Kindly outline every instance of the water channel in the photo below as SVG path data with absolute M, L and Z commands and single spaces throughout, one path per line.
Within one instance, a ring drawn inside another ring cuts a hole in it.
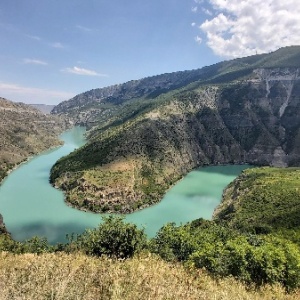
M 67 206 L 63 200 L 63 193 L 49 185 L 49 173 L 52 166 L 58 159 L 84 144 L 84 128 L 76 127 L 62 134 L 61 139 L 65 142 L 62 147 L 40 154 L 16 169 L 5 179 L 0 187 L 0 210 L 7 228 L 14 239 L 21 241 L 36 236 L 45 236 L 50 243 L 65 242 L 66 234 L 81 233 L 87 228 L 95 228 L 101 221 L 101 215 L 77 210 Z M 229 165 L 225 166 L 218 166 L 204 167 L 191 172 L 166 193 L 161 202 L 153 206 L 126 216 L 127 220 L 145 228 L 145 231 L 149 237 L 153 237 L 158 230 L 167 222 L 174 222 L 178 225 L 201 217 L 207 219 L 211 219 L 214 208 L 219 204 L 223 189 L 244 169 L 250 167 L 246 165 Z

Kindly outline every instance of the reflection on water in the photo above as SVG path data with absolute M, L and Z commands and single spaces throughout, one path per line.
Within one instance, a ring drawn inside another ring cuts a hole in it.
M 101 221 L 101 215 L 79 211 L 64 204 L 63 193 L 53 188 L 49 183 L 49 174 L 51 167 L 58 159 L 84 144 L 84 128 L 77 127 L 62 134 L 65 144 L 61 147 L 38 156 L 11 173 L 0 188 L 0 211 L 4 218 L 6 226 L 16 240 L 22 240 L 27 239 L 35 235 L 47 237 L 50 242 L 64 242 L 66 234 L 81 233 L 87 228 L 96 227 Z M 227 166 L 205 167 L 190 173 L 167 193 L 161 202 L 153 206 L 126 216 L 127 220 L 145 228 L 146 233 L 151 237 L 167 222 L 184 223 L 200 217 L 210 219 L 214 209 L 220 201 L 223 189 L 230 182 L 244 169 L 250 166 L 243 165 L 239 166 L 229 165 Z

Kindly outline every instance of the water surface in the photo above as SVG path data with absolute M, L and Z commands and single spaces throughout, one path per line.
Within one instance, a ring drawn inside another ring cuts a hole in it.
M 87 228 L 95 228 L 101 221 L 101 215 L 76 210 L 66 205 L 63 199 L 63 193 L 49 185 L 49 173 L 52 166 L 57 160 L 85 143 L 83 136 L 85 129 L 80 127 L 76 127 L 64 133 L 61 137 L 65 144 L 61 147 L 37 156 L 13 171 L 4 181 L 0 189 L 0 210 L 7 228 L 13 238 L 21 241 L 36 236 L 46 236 L 51 243 L 64 242 L 66 234 L 81 233 Z M 211 219 L 214 208 L 220 203 L 223 189 L 249 165 L 229 166 L 219 166 L 207 167 L 191 172 L 171 189 L 166 194 L 161 202 L 153 206 L 126 216 L 127 220 L 135 223 L 139 226 L 144 228 L 149 237 L 153 237 L 158 230 L 167 222 L 184 223 L 199 218 Z

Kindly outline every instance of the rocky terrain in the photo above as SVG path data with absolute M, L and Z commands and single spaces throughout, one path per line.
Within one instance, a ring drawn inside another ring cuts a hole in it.
M 31 104 L 29 105 L 37 109 L 43 113 L 46 114 L 50 114 L 53 109 L 54 109 L 55 105 L 38 104 L 37 104 Z
M 35 108 L 25 104 L 12 102 L 0 97 L 0 177 L 0 181 L 5 177 L 8 171 L 18 164 L 27 159 L 31 156 L 47 149 L 57 146 L 61 143 L 58 138 L 59 133 L 66 129 L 70 124 L 61 117 L 53 116 L 46 116 Z
M 296 166 L 300 164 L 299 140 L 300 88 L 299 74 L 300 62 L 300 47 L 287 47 L 270 54 L 254 56 L 221 63 L 204 69 L 162 75 L 107 88 L 87 92 L 59 105 L 53 112 L 68 115 L 77 123 L 87 125 L 90 129 L 88 143 L 82 148 L 62 159 L 53 167 L 50 182 L 66 191 L 66 201 L 77 208 L 99 212 L 114 211 L 126 213 L 142 208 L 159 201 L 167 189 L 188 172 L 196 167 L 209 164 L 248 163 L 257 165 Z
M 6 233 L 7 233 L 6 229 L 4 224 L 2 215 L 0 213 L 0 235 Z

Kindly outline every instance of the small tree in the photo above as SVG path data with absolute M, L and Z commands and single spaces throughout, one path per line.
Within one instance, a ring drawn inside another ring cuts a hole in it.
M 83 250 L 86 254 L 97 256 L 105 255 L 117 258 L 127 258 L 131 257 L 136 253 L 146 247 L 146 236 L 143 229 L 141 230 L 134 224 L 124 222 L 124 218 L 117 216 L 110 216 L 108 217 L 103 217 L 104 222 L 98 226 L 98 228 L 91 230 L 86 230 L 83 234 L 78 236 L 76 243 L 79 250 Z

